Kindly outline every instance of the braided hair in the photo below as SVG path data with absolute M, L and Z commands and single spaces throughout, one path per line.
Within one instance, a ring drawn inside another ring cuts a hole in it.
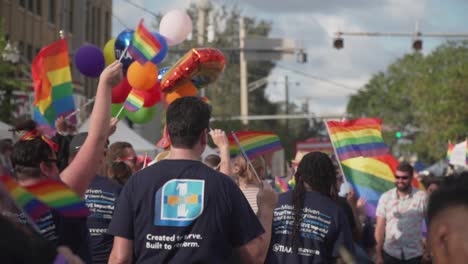
M 313 190 L 318 192 L 326 196 L 331 197 L 336 193 L 336 171 L 332 161 L 327 154 L 319 152 L 311 152 L 304 156 L 298 166 L 298 169 L 295 175 L 296 186 L 293 191 L 292 200 L 294 211 L 293 234 L 292 232 L 293 242 L 293 248 L 294 252 L 297 252 L 300 239 L 299 235 L 306 190 L 306 184 Z

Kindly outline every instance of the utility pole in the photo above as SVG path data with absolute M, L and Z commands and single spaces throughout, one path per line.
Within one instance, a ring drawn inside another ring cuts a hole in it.
M 242 124 L 246 127 L 248 124 L 248 100 L 247 69 L 247 65 L 245 55 L 245 37 L 246 35 L 245 30 L 244 17 L 241 16 L 239 19 L 239 38 L 240 60 L 240 109 L 242 120 Z
M 288 115 L 289 115 L 289 84 L 288 77 L 289 76 L 285 75 L 285 114 Z M 286 132 L 289 131 L 289 121 L 287 118 L 285 122 Z
M 197 43 L 199 47 L 203 47 L 205 43 L 205 34 L 206 14 L 206 4 L 207 6 L 206 0 L 200 0 L 198 7 L 198 11 L 197 32 L 198 32 L 197 37 Z M 200 89 L 200 94 L 203 98 L 205 95 L 205 88 Z

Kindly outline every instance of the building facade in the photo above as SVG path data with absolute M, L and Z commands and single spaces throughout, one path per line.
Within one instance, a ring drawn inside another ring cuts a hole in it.
M 65 36 L 68 40 L 70 59 L 75 93 L 78 97 L 90 98 L 95 95 L 97 80 L 86 78 L 77 71 L 73 61 L 75 51 L 84 44 L 93 44 L 102 48 L 111 37 L 112 0 L 0 0 L 0 14 L 5 35 L 7 41 L 19 51 L 21 63 L 30 65 L 32 61 L 41 48 L 59 39 L 60 35 L 59 32 L 63 31 Z

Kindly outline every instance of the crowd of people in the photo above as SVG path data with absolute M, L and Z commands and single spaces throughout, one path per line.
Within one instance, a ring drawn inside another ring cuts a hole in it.
M 395 174 L 395 187 L 381 196 L 375 215 L 369 215 L 363 198 L 359 197 L 337 168 L 337 164 L 326 154 L 319 152 L 308 153 L 302 158 L 293 176 L 296 184 L 292 190 L 278 194 L 266 179 L 267 170 L 265 160 L 261 157 L 247 161 L 242 155 L 230 160 L 228 140 L 223 130 L 209 128 L 211 111 L 209 106 L 197 97 L 184 97 L 173 102 L 166 111 L 166 125 L 171 144 L 170 150 L 161 154 L 148 166 L 142 166 L 131 144 L 127 142 L 115 142 L 109 145 L 108 137 L 115 131 L 117 120 L 110 117 L 111 89 L 121 78 L 121 63 L 113 62 L 101 74 L 88 132 L 71 135 L 73 131 L 62 118 L 57 120 L 57 134 L 51 141 L 40 132 L 32 120 L 18 124 L 14 129 L 21 134 L 18 142 L 1 141 L 1 174 L 12 174 L 20 186 L 34 186 L 45 180 L 54 179 L 62 182 L 84 199 L 90 213 L 87 217 L 66 217 L 53 209 L 32 222 L 24 212 L 13 209 L 6 194 L 0 190 L 0 226 L 2 237 L 0 241 L 0 262 L 5 263 L 378 263 L 464 263 L 468 250 L 464 224 L 468 216 L 468 173 L 441 178 L 426 177 L 422 180 L 426 191 L 416 190 L 411 184 L 415 173 L 410 163 L 400 162 Z M 220 152 L 200 159 L 210 137 Z

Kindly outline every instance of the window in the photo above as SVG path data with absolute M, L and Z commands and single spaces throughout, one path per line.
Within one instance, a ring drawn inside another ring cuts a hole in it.
M 26 1 L 24 0 L 20 0 L 19 3 L 20 7 L 21 7 L 25 8 L 26 6 Z
M 41 14 L 42 16 L 42 0 L 36 0 L 36 14 L 40 16 Z
M 28 0 L 28 10 L 31 12 L 33 12 L 33 0 Z
M 110 28 L 109 30 L 110 21 L 109 12 L 106 12 L 105 15 L 105 22 L 104 20 L 105 26 L 105 33 L 104 31 L 105 37 L 105 41 L 109 40 L 110 38 Z
M 32 50 L 33 50 L 32 45 L 28 44 L 27 47 L 27 49 L 26 54 L 29 61 L 32 61 L 33 57 Z
M 69 5 L 69 19 L 68 28 L 69 32 L 73 33 L 73 17 L 74 5 L 74 1 L 72 0 L 70 0 Z
M 55 24 L 55 0 L 49 0 L 49 22 Z

